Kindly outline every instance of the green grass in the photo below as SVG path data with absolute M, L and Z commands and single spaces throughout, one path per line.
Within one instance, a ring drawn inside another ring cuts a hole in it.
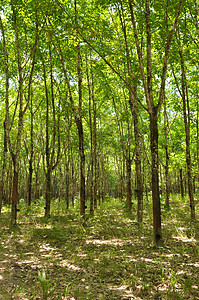
M 44 290 L 49 299 L 111 299 L 199 299 L 199 246 L 198 241 L 199 223 L 191 223 L 188 203 L 187 199 L 182 200 L 176 196 L 171 198 L 171 211 L 162 210 L 162 227 L 164 242 L 164 247 L 157 249 L 152 248 L 152 208 L 151 203 L 145 204 L 143 225 L 139 225 L 136 221 L 136 208 L 134 207 L 131 216 L 126 212 L 124 202 L 110 198 L 95 213 L 93 218 L 87 213 L 85 222 L 78 214 L 78 208 L 73 208 L 66 212 L 64 202 L 52 201 L 51 219 L 44 219 L 43 200 L 37 201 L 29 210 L 23 200 L 19 205 L 21 209 L 18 215 L 18 228 L 9 228 L 9 210 L 4 207 L 0 222 L 0 299 L 9 299 L 13 296 L 18 297 L 13 299 L 44 299 Z M 43 283 L 38 275 L 42 274 L 44 269 L 46 278 Z M 197 219 L 199 213 L 197 209 Z

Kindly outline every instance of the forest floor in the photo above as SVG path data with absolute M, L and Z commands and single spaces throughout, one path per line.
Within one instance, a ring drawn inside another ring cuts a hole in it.
M 162 229 L 165 246 L 155 250 L 152 244 L 153 239 L 152 228 L 152 209 L 151 204 L 145 204 L 143 225 L 139 225 L 136 221 L 136 208 L 134 208 L 131 217 L 125 212 L 124 203 L 118 200 L 108 199 L 96 212 L 94 217 L 90 218 L 84 223 L 75 210 L 71 209 L 65 214 L 63 205 L 57 201 L 52 202 L 52 217 L 46 221 L 42 216 L 44 204 L 41 200 L 33 204 L 30 211 L 21 200 L 20 206 L 21 210 L 18 214 L 18 227 L 10 228 L 10 215 L 4 207 L 0 220 L 0 300 L 16 299 L 77 299 L 81 300 L 92 299 L 96 300 L 105 299 L 109 300 L 116 299 L 199 299 L 199 207 L 197 207 L 197 220 L 195 224 L 190 223 L 188 200 L 175 197 L 171 201 L 171 208 L 169 212 L 162 209 Z

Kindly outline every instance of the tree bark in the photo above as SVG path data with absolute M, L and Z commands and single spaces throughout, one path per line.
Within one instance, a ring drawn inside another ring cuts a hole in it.
M 185 71 L 184 60 L 183 55 L 181 50 L 179 51 L 181 62 L 181 67 L 182 75 L 181 73 L 182 87 L 182 91 L 181 96 L 182 94 L 183 107 L 184 123 L 185 127 L 186 143 L 186 159 L 187 169 L 188 189 L 189 199 L 191 215 L 191 220 L 194 221 L 195 219 L 195 209 L 194 196 L 193 189 L 192 168 L 191 160 L 190 143 L 190 115 L 189 102 L 187 84 Z
M 166 197 L 165 204 L 166 209 L 169 209 L 170 204 L 169 203 L 169 192 L 170 194 L 169 187 L 169 153 L 167 140 L 168 134 L 167 113 L 166 115 L 166 101 L 164 101 L 164 136 L 165 140 L 164 142 L 165 152 L 165 156 L 166 162 L 164 167 L 165 171 L 165 193 Z
M 30 150 L 29 167 L 29 173 L 28 190 L 28 203 L 29 207 L 31 205 L 32 195 L 32 185 L 33 169 L 33 157 L 34 153 L 33 140 L 33 109 L 32 96 L 31 94 L 30 110 L 31 118 L 30 135 Z
M 4 178 L 6 166 L 6 160 L 8 149 L 7 150 L 8 145 L 7 136 L 9 125 L 8 115 L 9 91 L 9 83 L 8 64 L 8 56 L 7 52 L 5 36 L 4 32 L 4 28 L 0 15 L 0 26 L 3 39 L 3 48 L 4 62 L 4 66 L 6 81 L 5 90 L 6 88 L 6 108 L 4 126 L 4 141 L 3 160 L 2 169 L 1 173 L 0 188 L 0 213 L 1 215 L 3 197 L 4 191 L 4 184 L 5 178 Z
M 142 169 L 141 165 L 142 157 L 142 149 L 140 131 L 138 119 L 138 102 L 136 99 L 132 99 L 133 95 L 130 91 L 129 100 L 132 114 L 134 122 L 134 127 L 135 147 L 135 160 L 136 180 L 136 187 L 137 207 L 137 220 L 140 224 L 143 220 L 143 186 Z M 136 88 L 134 88 L 134 93 L 136 96 Z
M 91 158 L 90 177 L 90 214 L 93 215 L 94 215 L 94 160 L 93 141 L 93 129 L 92 112 L 92 100 L 94 96 L 93 82 L 92 69 L 92 65 L 91 68 L 91 77 L 92 83 L 90 83 L 90 78 L 88 65 L 88 61 L 86 58 L 86 67 L 87 79 L 89 98 L 89 118 L 90 136 L 90 148 Z
M 78 123 L 79 147 L 80 161 L 80 215 L 84 216 L 85 214 L 85 160 L 84 147 L 83 130 L 82 122 L 80 120 Z
M 183 181 L 182 168 L 180 170 L 180 183 L 181 197 L 183 200 L 184 196 L 184 192 Z
M 131 212 L 132 208 L 132 195 L 131 178 L 131 164 L 132 160 L 131 159 L 130 154 L 129 152 L 128 158 L 126 160 L 126 165 L 127 173 L 126 171 L 127 181 L 127 199 L 128 211 Z
M 50 211 L 51 193 L 51 174 L 52 170 L 50 162 L 50 156 L 49 137 L 49 99 L 47 83 L 46 72 L 45 65 L 43 61 L 43 72 L 45 89 L 46 99 L 46 129 L 45 127 L 46 135 L 46 145 L 45 149 L 46 167 L 46 187 L 45 196 L 46 200 L 45 213 L 44 217 L 49 218 L 50 216 Z
M 158 130 L 157 115 L 152 114 L 151 116 L 150 114 L 150 139 L 151 147 L 152 167 L 152 190 L 153 210 L 153 225 L 154 239 L 154 243 L 157 247 L 161 242 L 162 237 L 161 224 L 161 208 L 160 204 L 159 183 L 159 173 L 158 175 L 159 169 L 158 148 Z

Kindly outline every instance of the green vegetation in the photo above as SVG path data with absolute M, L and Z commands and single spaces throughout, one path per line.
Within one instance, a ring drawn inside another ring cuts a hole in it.
M 198 249 L 199 149 L 199 12 L 198 0 L 0 0 L 0 232 L 0 299 L 114 299 L 198 299 Z
M 96 212 L 95 216 L 84 221 L 77 213 L 75 209 L 71 209 L 65 214 L 65 202 L 52 201 L 52 218 L 45 220 L 37 208 L 42 200 L 30 209 L 28 216 L 26 212 L 28 208 L 24 202 L 19 213 L 18 230 L 9 229 L 9 215 L 5 208 L 0 219 L 1 252 L 0 263 L 1 267 L 0 272 L 0 294 L 2 299 L 41 299 L 111 299 L 197 299 L 199 295 L 199 287 L 198 283 L 199 273 L 198 257 L 199 253 L 199 223 L 190 223 L 189 211 L 186 197 L 183 201 L 174 195 L 171 199 L 171 208 L 169 212 L 163 208 L 163 225 L 164 247 L 154 248 L 151 242 L 152 238 L 152 207 L 150 203 L 145 203 L 144 216 L 142 225 L 136 222 L 136 210 L 134 206 L 132 216 L 128 215 L 125 208 L 125 203 L 117 199 L 109 198 Z M 60 209 L 58 214 L 57 210 L 58 204 Z

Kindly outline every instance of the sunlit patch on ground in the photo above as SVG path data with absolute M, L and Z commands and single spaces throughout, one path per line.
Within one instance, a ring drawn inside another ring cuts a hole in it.
M 122 286 L 117 287 L 119 286 L 109 286 L 110 290 L 112 290 L 119 291 L 123 293 L 123 298 L 126 299 L 130 299 L 139 300 L 143 299 L 138 296 L 136 296 L 136 294 L 137 292 L 138 294 L 140 292 L 139 289 L 139 287 L 137 287 L 137 291 L 136 292 L 136 293 L 135 293 L 134 294 L 130 288 L 129 290 L 129 287 L 125 285 L 120 285 Z
M 196 243 L 197 242 L 196 239 L 192 238 L 188 238 L 184 236 L 173 236 L 174 239 L 187 243 Z
M 65 260 L 61 260 L 59 265 L 62 267 L 67 267 L 67 268 L 72 270 L 75 271 L 85 271 L 83 270 L 76 265 L 72 264 Z
M 129 242 L 129 243 L 132 241 L 128 240 L 130 241 L 113 239 L 109 240 L 102 240 L 96 239 L 98 240 L 93 239 L 95 240 L 86 240 L 86 244 L 93 244 L 104 245 L 102 244 L 109 245 L 118 246 L 122 246 L 127 243 Z

